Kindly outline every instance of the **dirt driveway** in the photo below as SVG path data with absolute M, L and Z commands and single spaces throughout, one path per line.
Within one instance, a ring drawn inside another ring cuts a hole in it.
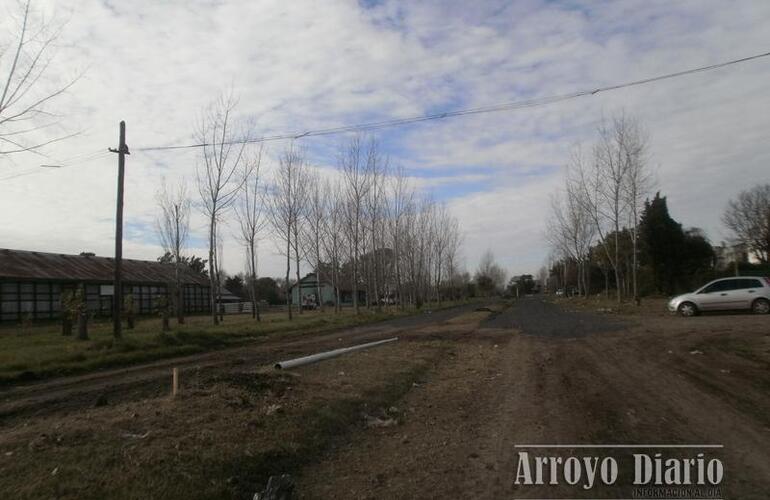
M 535 299 L 526 299 L 499 315 L 487 319 L 475 331 L 479 341 L 455 347 L 452 357 L 432 374 L 425 385 L 414 389 L 402 402 L 406 415 L 400 427 L 359 431 L 350 442 L 304 472 L 300 488 L 303 498 L 623 498 L 654 497 L 665 490 L 639 491 L 632 486 L 631 453 L 662 453 L 664 457 L 690 457 L 700 452 L 725 462 L 725 479 L 720 489 L 688 493 L 738 499 L 766 499 L 770 488 L 770 333 L 767 318 L 743 315 L 693 318 L 616 316 L 573 311 Z M 620 479 L 614 487 L 595 487 L 589 491 L 574 486 L 514 486 L 520 451 L 536 456 L 610 456 L 618 458 Z M 531 444 L 568 445 L 716 444 L 724 448 L 690 449 L 654 448 L 631 449 L 517 448 Z M 498 334 L 493 343 L 482 339 L 493 332 Z

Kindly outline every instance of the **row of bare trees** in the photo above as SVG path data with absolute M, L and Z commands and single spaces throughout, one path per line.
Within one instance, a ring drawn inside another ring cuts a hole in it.
M 576 269 L 578 294 L 586 294 L 590 287 L 588 270 L 592 259 L 598 261 L 604 272 L 613 274 L 617 300 L 621 301 L 625 292 L 637 301 L 639 297 L 637 278 L 638 266 L 638 225 L 645 198 L 649 195 L 654 183 L 649 164 L 649 141 L 647 133 L 636 118 L 621 113 L 602 122 L 597 131 L 598 137 L 588 155 L 579 147 L 574 150 L 567 169 L 564 188 L 552 196 L 546 235 L 554 255 L 562 263 L 561 268 L 566 275 L 567 264 L 574 263 Z M 625 262 L 627 256 L 621 249 L 630 244 L 630 262 Z M 591 255 L 594 242 L 599 250 L 599 255 Z
M 205 110 L 196 133 L 202 147 L 196 177 L 198 199 L 196 205 L 207 219 L 209 256 L 210 303 L 218 305 L 221 286 L 221 227 L 236 226 L 235 235 L 244 248 L 246 286 L 253 304 L 254 318 L 259 319 L 256 285 L 258 274 L 257 250 L 260 241 L 270 236 L 286 260 L 284 280 L 289 318 L 293 315 L 289 285 L 300 282 L 303 266 L 316 272 L 316 301 L 323 308 L 321 282 L 330 282 L 335 290 L 333 308 L 338 312 L 345 293 L 357 314 L 362 306 L 379 308 L 387 304 L 420 305 L 426 301 L 440 301 L 447 295 L 441 292 L 458 277 L 458 254 L 461 242 L 459 223 L 443 204 L 420 194 L 402 168 L 392 168 L 375 138 L 355 135 L 338 148 L 336 169 L 322 169 L 311 165 L 303 148 L 292 142 L 279 154 L 271 176 L 266 180 L 262 167 L 264 152 L 261 147 L 254 154 L 250 127 L 241 125 L 234 117 L 237 100 L 226 95 Z M 157 227 L 161 242 L 177 267 L 177 316 L 182 323 L 182 294 L 179 270 L 184 263 L 183 253 L 189 231 L 191 201 L 185 188 L 168 190 L 165 186 L 157 196 L 159 211 Z M 213 307 L 212 322 L 219 323 L 218 307 Z M 300 299 L 295 310 L 302 313 Z
M 303 150 L 291 144 L 281 155 L 267 202 L 271 231 L 281 243 L 281 249 L 286 259 L 285 283 L 290 283 L 290 272 L 293 266 L 296 282 L 301 281 L 300 269 L 304 262 L 316 273 L 316 296 L 320 306 L 324 306 L 320 287 L 322 281 L 330 282 L 337 294 L 333 301 L 335 310 L 339 310 L 344 290 L 357 313 L 362 306 L 379 308 L 387 304 L 421 304 L 427 300 L 442 301 L 442 288 L 457 272 L 457 260 L 461 237 L 458 223 L 445 206 L 419 194 L 401 168 L 392 168 L 373 137 L 354 136 L 338 149 L 336 171 L 324 173 L 309 165 Z

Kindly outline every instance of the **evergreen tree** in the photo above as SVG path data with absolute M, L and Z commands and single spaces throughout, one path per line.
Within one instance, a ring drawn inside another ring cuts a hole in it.
M 653 199 L 646 201 L 640 224 L 641 261 L 651 270 L 653 283 L 657 291 L 671 294 L 700 284 L 702 274 L 710 270 L 714 257 L 713 248 L 701 230 L 694 228 L 684 231 L 681 224 L 677 222 L 669 215 L 666 198 L 657 193 Z

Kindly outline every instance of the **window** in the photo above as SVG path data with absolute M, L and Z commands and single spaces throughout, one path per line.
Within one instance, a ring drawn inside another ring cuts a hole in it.
M 727 290 L 728 282 L 729 280 L 721 280 L 723 281 L 718 281 L 711 284 L 701 291 L 700 293 L 711 293 L 723 291 Z
M 732 279 L 728 280 L 724 280 L 725 284 L 723 290 L 726 291 L 739 290 L 745 288 L 744 284 L 746 280 L 740 279 Z
M 147 286 L 143 286 L 141 292 L 141 298 L 140 307 L 138 310 L 139 313 L 148 313 L 152 311 L 152 306 L 151 287 Z
M 744 289 L 761 288 L 762 286 L 761 282 L 756 279 L 740 279 L 738 280 L 732 280 L 740 282 L 738 289 Z
M 3 301 L 0 306 L 0 311 L 4 314 L 11 314 L 11 312 L 15 318 L 18 306 L 18 302 L 14 301 Z
M 15 282 L 6 282 L 0 284 L 0 321 L 14 321 L 18 320 L 19 297 L 18 290 L 18 284 Z
M 99 296 L 100 289 L 99 285 L 86 285 L 85 288 L 85 297 L 88 311 L 97 315 L 99 314 L 100 306 L 100 294 Z

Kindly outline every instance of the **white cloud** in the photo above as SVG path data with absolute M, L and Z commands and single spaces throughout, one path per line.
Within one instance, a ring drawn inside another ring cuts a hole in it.
M 49 149 L 51 160 L 29 155 L 0 163 L 0 178 L 41 170 L 36 166 L 116 146 L 118 121 L 127 120 L 128 142 L 133 151 L 127 162 L 126 221 L 148 228 L 145 236 L 125 242 L 127 257 L 154 258 L 161 252 L 153 243 L 154 193 L 163 177 L 194 183 L 195 151 L 141 153 L 140 146 L 187 143 L 202 106 L 230 84 L 241 97 L 241 114 L 256 118 L 261 133 L 295 131 L 557 94 L 713 63 L 766 50 L 770 2 L 671 1 L 565 2 L 464 2 L 383 2 L 369 10 L 352 1 L 226 1 L 118 2 L 79 0 L 55 6 L 70 19 L 59 45 L 53 80 L 88 67 L 86 75 L 57 105 L 71 129 L 84 134 Z M 767 134 L 770 128 L 769 59 L 740 66 L 544 107 L 432 122 L 385 134 L 394 161 L 410 169 L 420 187 L 454 192 L 450 205 L 466 230 L 465 252 L 470 268 L 488 246 L 512 272 L 534 271 L 548 252 L 542 238 L 548 193 L 561 182 L 559 173 L 572 143 L 590 141 L 599 118 L 621 108 L 640 117 L 650 131 L 660 190 L 668 196 L 672 214 L 686 225 L 703 226 L 715 241 L 725 236 L 718 219 L 727 199 L 756 182 L 770 182 Z M 0 181 L 0 246 L 64 252 L 90 251 L 112 254 L 116 159 L 110 155 L 90 162 Z M 282 267 L 271 242 L 262 244 L 262 273 L 279 276 Z M 243 266 L 239 248 L 231 238 L 225 249 L 225 268 L 235 272 Z M 311 154 L 327 153 L 341 139 L 332 136 L 309 141 Z M 457 195 L 451 188 L 478 185 L 481 191 Z M 204 221 L 195 217 L 196 237 L 205 236 Z M 270 143 L 272 154 L 282 146 Z M 328 155 L 315 161 L 328 164 Z

